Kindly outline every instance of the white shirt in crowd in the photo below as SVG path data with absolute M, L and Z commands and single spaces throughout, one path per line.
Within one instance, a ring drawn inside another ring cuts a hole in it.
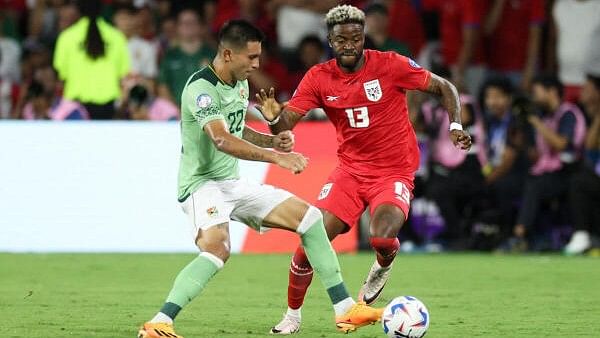
M 157 54 L 158 50 L 156 45 L 139 37 L 133 36 L 128 41 L 128 48 L 130 53 L 131 67 L 131 73 L 149 78 L 156 78 L 158 73 L 157 58 Z
M 582 85 L 585 81 L 585 74 L 589 67 L 586 63 L 588 60 L 588 55 L 600 55 L 600 44 L 593 44 L 594 35 L 600 32 L 600 0 L 557 0 L 553 9 L 553 17 L 557 26 L 557 52 L 559 72 L 559 78 L 566 85 Z M 596 35 L 595 39 L 599 39 Z

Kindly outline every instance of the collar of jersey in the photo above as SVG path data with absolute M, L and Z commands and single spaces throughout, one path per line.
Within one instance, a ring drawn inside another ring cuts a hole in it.
M 237 85 L 237 81 L 232 85 L 231 85 L 227 83 L 223 80 L 220 77 L 216 72 L 212 64 L 212 63 L 208 65 L 208 67 L 214 74 L 221 84 L 222 84 L 227 87 L 233 88 Z

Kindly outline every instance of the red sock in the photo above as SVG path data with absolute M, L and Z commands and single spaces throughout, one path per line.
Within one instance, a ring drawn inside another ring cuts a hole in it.
M 370 240 L 371 247 L 376 251 L 377 259 L 378 263 L 383 267 L 389 266 L 393 261 L 400 246 L 398 238 L 381 238 L 371 237 Z
M 305 253 L 303 248 L 300 245 L 292 258 L 289 275 L 288 296 L 288 306 L 293 309 L 297 309 L 302 306 L 308 288 L 311 282 L 313 275 L 313 270 Z

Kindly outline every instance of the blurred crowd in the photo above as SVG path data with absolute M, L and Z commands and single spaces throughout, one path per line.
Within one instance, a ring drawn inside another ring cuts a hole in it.
M 600 1 L 594 0 L 227 0 L 170 1 L 166 0 L 0 0 L 0 118 L 34 120 L 178 120 L 180 95 L 188 77 L 200 67 L 210 63 L 216 52 L 215 34 L 225 21 L 237 18 L 247 19 L 266 32 L 260 68 L 249 79 L 251 90 L 274 87 L 280 101 L 287 101 L 309 67 L 331 58 L 323 16 L 330 8 L 341 3 L 354 5 L 366 11 L 366 48 L 393 51 L 410 57 L 428 69 L 451 80 L 461 92 L 464 125 L 474 138 L 474 147 L 467 153 L 456 150 L 449 141 L 447 114 L 438 102 L 422 94 L 409 92 L 410 116 L 418 136 L 422 153 L 410 220 L 402 235 L 408 245 L 421 244 L 429 250 L 468 249 L 521 251 L 534 250 L 564 250 L 575 255 L 591 248 L 600 228 L 600 109 Z M 326 119 L 318 108 L 309 115 L 310 120 Z M 250 104 L 248 119 L 261 119 Z

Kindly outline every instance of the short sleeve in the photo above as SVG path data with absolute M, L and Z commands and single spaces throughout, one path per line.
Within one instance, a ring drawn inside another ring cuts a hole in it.
M 413 60 L 407 57 L 394 53 L 390 53 L 390 64 L 388 69 L 393 70 L 395 77 L 394 81 L 397 87 L 407 90 L 426 90 L 430 76 L 430 72 L 423 68 Z
M 288 102 L 287 109 L 291 110 L 304 116 L 308 110 L 321 107 L 320 96 L 318 95 L 318 91 L 315 68 L 311 68 L 304 76 L 298 86 L 292 97 Z
M 541 25 L 545 20 L 545 14 L 544 1 L 542 0 L 532 0 L 531 2 L 530 13 L 530 17 L 529 21 L 530 25 Z
M 191 115 L 202 130 L 208 122 L 215 120 L 221 120 L 225 118 L 221 113 L 220 97 L 215 87 L 205 80 L 199 80 L 186 86 L 182 94 L 182 115 L 188 113 Z

